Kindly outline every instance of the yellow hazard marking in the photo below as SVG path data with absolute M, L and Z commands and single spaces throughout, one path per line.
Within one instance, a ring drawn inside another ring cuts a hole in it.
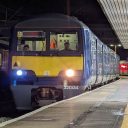
M 128 104 L 125 110 L 124 115 L 124 116 L 121 128 L 128 128 Z
M 83 70 L 83 57 L 81 56 L 68 56 L 64 57 L 66 56 L 61 57 L 59 56 L 60 57 L 52 56 L 13 56 L 12 59 L 12 68 L 14 68 L 16 62 L 17 62 L 17 66 L 22 69 L 24 69 L 33 70 L 36 74 L 38 76 L 48 75 L 49 76 L 57 76 L 60 71 L 68 69 L 79 70 Z

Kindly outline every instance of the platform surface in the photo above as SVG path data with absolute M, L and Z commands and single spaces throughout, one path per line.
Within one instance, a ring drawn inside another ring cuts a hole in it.
M 0 124 L 0 127 L 7 128 L 128 128 L 128 106 L 127 108 L 128 100 L 128 79 L 121 79 L 116 81 L 89 92 L 84 93 L 76 97 L 46 106 L 27 114 L 20 117 Z

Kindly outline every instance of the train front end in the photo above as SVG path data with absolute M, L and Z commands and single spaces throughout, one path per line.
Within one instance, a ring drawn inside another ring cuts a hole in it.
M 13 30 L 12 47 L 10 60 L 11 62 L 10 66 L 11 80 L 11 87 L 14 97 L 17 109 L 31 109 L 36 107 L 41 106 L 64 99 L 80 94 L 84 90 L 83 83 L 83 71 L 84 65 L 83 67 L 84 59 L 83 61 L 82 43 L 81 30 L 79 25 L 73 20 L 68 17 L 57 17 L 57 19 L 52 17 L 44 17 L 46 18 L 41 18 L 30 20 L 25 21 L 20 23 L 16 25 L 14 31 Z

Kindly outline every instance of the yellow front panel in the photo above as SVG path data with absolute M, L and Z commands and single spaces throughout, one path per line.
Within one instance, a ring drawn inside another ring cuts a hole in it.
M 16 68 L 14 66 L 16 62 L 18 66 L 18 68 L 26 69 L 31 70 L 33 70 L 35 72 L 37 76 L 42 76 L 46 75 L 53 76 L 57 76 L 60 71 L 69 68 L 77 70 L 82 70 L 83 68 L 83 58 L 82 56 L 76 57 L 53 57 L 47 56 L 49 57 L 44 56 L 46 57 L 38 56 L 13 56 L 12 59 L 12 68 Z

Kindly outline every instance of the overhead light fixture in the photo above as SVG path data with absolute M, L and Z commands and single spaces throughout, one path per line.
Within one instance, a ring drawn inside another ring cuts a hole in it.
M 120 47 L 123 45 L 119 44 L 116 46 Z
M 115 45 L 111 44 L 109 45 L 112 47 Z

